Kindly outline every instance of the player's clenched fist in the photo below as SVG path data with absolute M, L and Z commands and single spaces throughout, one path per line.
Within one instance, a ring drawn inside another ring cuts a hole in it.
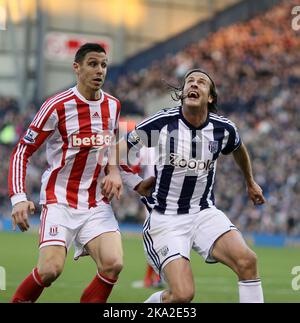
M 35 208 L 34 203 L 31 201 L 23 201 L 14 205 L 12 212 L 12 218 L 13 230 L 17 230 L 16 229 L 17 224 L 18 226 L 22 232 L 27 230 L 29 229 L 28 214 L 30 211 L 30 214 L 34 214 Z

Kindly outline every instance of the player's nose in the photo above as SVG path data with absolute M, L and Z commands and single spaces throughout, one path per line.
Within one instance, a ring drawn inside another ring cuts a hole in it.
M 97 75 L 100 76 L 104 75 L 103 74 L 103 69 L 100 67 L 97 71 Z
M 98 76 L 102 76 L 104 73 L 104 68 L 99 64 L 97 68 L 96 72 Z

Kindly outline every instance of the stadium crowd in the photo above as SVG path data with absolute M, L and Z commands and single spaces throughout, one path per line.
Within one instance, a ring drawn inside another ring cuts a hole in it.
M 106 86 L 106 90 L 131 106 L 130 112 L 135 111 L 142 115 L 147 100 L 166 94 L 167 90 L 162 84 L 162 78 L 176 86 L 189 68 L 200 67 L 210 73 L 217 85 L 219 100 L 219 110 L 221 114 L 236 122 L 243 139 L 249 149 L 257 182 L 263 189 L 268 202 L 262 207 L 253 207 L 249 202 L 240 178 L 241 174 L 235 166 L 232 158 L 225 157 L 220 163 L 216 181 L 217 188 L 216 203 L 242 231 L 281 233 L 292 235 L 300 235 L 300 143 L 300 119 L 297 115 L 300 99 L 300 34 L 291 28 L 291 9 L 298 1 L 282 1 L 279 5 L 245 23 L 235 24 L 210 34 L 203 40 L 196 42 L 175 55 L 170 55 L 160 62 L 154 62 L 150 68 L 141 70 L 137 73 L 122 76 L 116 84 Z M 29 124 L 37 108 L 33 104 L 21 113 L 16 101 L 12 98 L 0 98 L 0 164 L 2 175 L 0 179 L 0 215 L 9 216 L 11 208 L 7 193 L 7 172 L 10 154 L 14 145 Z M 142 221 L 144 211 L 135 193 L 125 192 L 122 200 L 114 205 L 117 216 L 122 220 Z M 26 186 L 29 196 L 38 204 L 41 170 L 46 168 L 45 154 L 39 153 L 33 156 L 29 171 L 30 184 Z M 230 184 L 222 174 L 230 173 Z M 129 110 L 123 109 L 122 114 L 126 114 Z

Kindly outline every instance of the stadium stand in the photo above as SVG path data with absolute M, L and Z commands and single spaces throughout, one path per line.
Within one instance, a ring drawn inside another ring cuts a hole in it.
M 210 34 L 204 39 L 191 45 L 174 55 L 170 55 L 161 61 L 155 61 L 150 68 L 121 77 L 116 84 L 106 87 L 107 91 L 116 96 L 130 108 L 123 109 L 123 114 L 144 114 L 147 103 L 150 99 L 168 95 L 162 83 L 162 78 L 173 84 L 177 84 L 189 68 L 202 67 L 212 75 L 218 88 L 220 113 L 236 122 L 252 157 L 254 172 L 258 183 L 263 187 L 268 203 L 256 209 L 251 206 L 238 172 L 233 173 L 229 184 L 222 175 L 234 167 L 232 159 L 228 157 L 221 161 L 216 181 L 217 188 L 216 203 L 242 231 L 278 233 L 286 233 L 292 236 L 300 235 L 300 144 L 300 119 L 297 114 L 300 98 L 300 36 L 291 27 L 291 9 L 298 1 L 283 1 L 265 13 L 261 14 L 246 22 L 235 24 Z M 0 214 L 5 217 L 9 217 L 11 208 L 7 193 L 6 177 L 11 150 L 19 136 L 24 132 L 37 108 L 32 103 L 22 115 L 14 98 L 0 97 L 0 163 L 3 173 L 0 180 Z M 39 194 L 40 178 L 40 170 L 46 167 L 45 155 L 40 151 L 32 160 L 29 170 L 30 185 L 27 186 L 29 194 L 37 204 Z M 124 199 L 114 205 L 116 213 L 120 219 L 133 221 L 142 208 L 137 202 L 136 194 L 127 192 Z

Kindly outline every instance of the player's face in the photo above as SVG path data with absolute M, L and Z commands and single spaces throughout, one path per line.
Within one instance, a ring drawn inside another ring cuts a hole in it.
M 102 86 L 104 82 L 106 76 L 107 70 L 107 57 L 105 53 L 90 52 L 86 54 L 84 60 L 80 64 L 75 62 L 74 64 L 74 68 L 78 78 L 78 82 L 85 87 L 93 91 L 98 91 Z
M 186 78 L 183 90 L 184 101 L 184 105 L 192 107 L 198 107 L 212 102 L 213 100 L 210 94 L 210 90 L 211 82 L 208 76 L 203 73 L 199 72 L 193 72 Z

